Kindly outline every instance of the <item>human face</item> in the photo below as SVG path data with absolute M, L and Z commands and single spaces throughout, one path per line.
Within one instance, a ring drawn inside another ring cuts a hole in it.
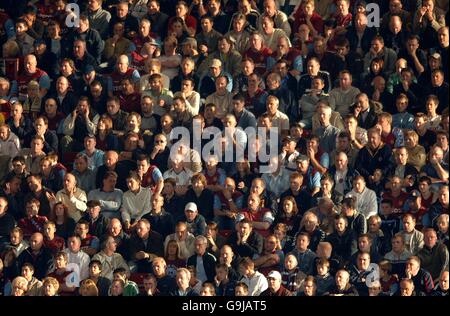
M 413 217 L 409 216 L 403 219 L 403 223 L 404 229 L 407 233 L 411 233 L 415 228 L 415 221 L 411 218 Z
M 440 47 L 444 47 L 444 48 L 449 46 L 449 32 L 448 27 L 446 28 L 441 28 L 438 32 L 438 36 L 439 44 L 442 46 Z
M 369 232 L 373 233 L 378 232 L 381 226 L 381 223 L 374 219 L 370 219 L 368 222 L 369 230 Z
M 314 296 L 316 291 L 316 286 L 315 286 L 313 281 L 306 281 L 304 284 L 304 292 L 305 296 Z
M 283 209 L 286 214 L 291 214 L 293 211 L 293 206 L 294 206 L 292 201 L 289 200 L 285 200 L 283 203 Z
M 359 179 L 354 181 L 354 188 L 357 193 L 361 193 L 363 192 L 365 188 L 365 184 L 364 180 L 363 180 L 359 178 Z
M 39 135 L 44 135 L 47 130 L 47 125 L 43 119 L 37 119 L 34 124 L 34 128 L 36 129 L 36 133 Z
M 184 225 L 180 225 L 176 227 L 175 232 L 176 235 L 179 240 L 184 240 L 187 235 L 187 227 Z
M 369 143 L 370 147 L 374 149 L 378 148 L 381 143 L 381 138 L 380 134 L 376 131 L 369 132 L 369 136 L 368 134 L 369 139 Z
M 410 296 L 412 295 L 414 290 L 414 286 L 408 282 L 403 281 L 401 282 L 400 283 L 400 292 L 401 296 Z
M 424 242 L 427 247 L 431 249 L 436 245 L 437 241 L 437 235 L 435 231 L 429 231 L 424 234 Z
M 250 43 L 253 49 L 257 51 L 261 50 L 262 46 L 262 38 L 258 35 L 252 35 L 250 39 Z
M 34 251 L 38 251 L 42 248 L 43 244 L 43 236 L 40 234 L 33 234 L 30 239 L 30 243 L 29 241 L 32 250 Z
M 85 44 L 80 41 L 76 41 L 73 46 L 73 53 L 75 57 L 80 59 L 85 55 L 85 51 L 86 49 Z
M 319 70 L 320 70 L 320 64 L 315 60 L 310 60 L 307 65 L 307 70 L 309 75 L 314 76 L 316 76 L 317 75 Z
M 358 262 L 357 260 L 358 267 L 361 271 L 362 270 L 366 271 L 368 268 L 370 264 L 370 256 L 367 254 L 363 254 L 358 256 Z
M 55 101 L 51 99 L 50 99 L 45 102 L 45 111 L 48 115 L 52 115 L 56 114 L 57 110 L 57 105 Z
M 373 40 L 372 43 L 372 49 L 377 53 L 381 52 L 381 50 L 382 50 L 384 46 L 381 42 L 382 41 L 377 40 Z
M 346 273 L 342 271 L 338 271 L 336 274 L 336 284 L 339 289 L 343 289 L 347 286 L 349 279 L 349 275 Z
M 280 288 L 281 284 L 281 280 L 272 277 L 268 277 L 267 279 L 268 281 L 268 285 L 271 290 L 275 292 Z
M 245 291 L 244 287 L 240 286 L 237 286 L 235 289 L 235 296 L 248 296 L 248 292 L 246 291 Z
M 439 284 L 440 288 L 444 291 L 448 291 L 449 287 L 449 272 L 447 271 L 443 271 L 441 275 L 439 280 Z
M 33 276 L 33 271 L 30 267 L 26 266 L 25 265 L 22 269 L 22 276 L 26 278 L 27 280 L 31 280 Z
M 57 293 L 56 289 L 52 283 L 49 282 L 48 281 L 44 287 L 44 292 L 45 296 L 55 296 Z
M 308 237 L 301 235 L 297 238 L 297 249 L 301 251 L 302 252 L 306 251 L 306 250 L 308 247 L 310 242 L 308 238 Z
M 234 19 L 233 22 L 233 30 L 238 33 L 242 32 L 244 28 L 245 24 L 245 20 L 243 19 Z
M 202 240 L 196 240 L 195 243 L 195 250 L 198 256 L 203 256 L 206 251 L 207 247 L 207 242 L 203 242 Z
M 140 222 L 137 224 L 136 231 L 138 236 L 143 239 L 147 237 L 150 230 L 149 226 L 145 223 L 144 222 Z
M 223 263 L 227 264 L 231 264 L 231 263 L 233 259 L 233 252 L 231 248 L 226 246 L 227 247 L 223 247 L 220 252 L 220 262 Z
M 307 215 L 309 216 L 305 217 L 303 221 L 305 230 L 308 232 L 313 232 L 316 228 L 318 225 L 317 219 L 316 217 L 312 215 Z
M 431 81 L 433 86 L 436 87 L 440 87 L 442 85 L 444 81 L 444 77 L 441 72 L 435 72 L 432 76 Z
M 239 225 L 239 231 L 241 235 L 241 236 L 250 234 L 251 230 L 251 228 L 249 224 L 248 223 L 244 223 Z
M 392 247 L 393 251 L 399 253 L 403 251 L 404 245 L 404 244 L 401 238 L 394 238 L 391 242 Z
M 444 204 L 442 205 L 447 206 L 449 203 L 449 192 L 448 187 L 446 188 L 441 188 L 438 195 L 438 198 L 441 204 Z
M 71 252 L 76 253 L 80 251 L 81 243 L 79 239 L 74 237 L 70 237 L 68 241 L 68 248 L 69 248 Z
M 337 219 L 335 222 L 335 227 L 337 232 L 341 233 L 345 231 L 346 227 L 346 224 L 344 219 Z
M 176 277 L 176 281 L 179 288 L 184 289 L 186 289 L 190 286 L 189 285 L 190 278 L 189 278 L 187 273 L 183 272 L 177 272 Z
M 76 180 L 74 176 L 70 174 L 67 174 L 64 178 L 64 186 L 67 191 L 73 191 L 75 189 L 76 185 Z
M 39 212 L 39 207 L 37 203 L 31 202 L 26 204 L 26 210 L 27 214 L 31 217 L 37 216 Z
M 288 271 L 291 271 L 297 267 L 298 263 L 297 259 L 292 255 L 288 255 L 285 259 L 285 263 L 284 261 L 285 266 Z

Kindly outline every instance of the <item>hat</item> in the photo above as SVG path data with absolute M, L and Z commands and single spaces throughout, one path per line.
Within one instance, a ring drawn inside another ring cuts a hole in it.
M 195 203 L 191 202 L 187 203 L 184 210 L 186 211 L 190 211 L 197 212 L 198 210 L 197 205 Z
M 295 141 L 295 139 L 294 138 L 290 136 L 285 136 L 287 137 L 284 137 L 282 141 L 283 143 L 286 142 Z
M 150 40 L 146 42 L 148 43 L 148 44 L 160 47 L 161 46 L 159 42 L 153 38 L 150 38 Z
M 197 46 L 197 41 L 196 39 L 191 37 L 187 37 L 181 44 L 181 45 L 185 45 L 189 44 L 193 46 Z
M 211 62 L 210 67 L 212 67 L 217 68 L 222 66 L 222 62 L 218 59 L 213 59 Z
M 431 53 L 430 57 L 436 59 L 441 59 L 441 55 L 438 53 L 436 52 L 432 54 Z
M 270 272 L 267 276 L 267 278 L 272 278 L 276 279 L 280 281 L 282 280 L 282 276 L 281 276 L 280 272 L 274 270 Z
M 95 70 L 93 66 L 94 65 L 86 65 L 83 70 L 83 74 L 85 75 L 89 74 L 93 71 Z

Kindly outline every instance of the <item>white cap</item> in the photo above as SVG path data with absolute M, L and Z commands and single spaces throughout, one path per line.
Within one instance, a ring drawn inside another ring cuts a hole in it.
M 276 279 L 280 281 L 282 280 L 282 276 L 281 276 L 280 272 L 274 270 L 270 272 L 267 276 L 267 278 L 272 278 Z
M 197 205 L 195 203 L 191 202 L 187 203 L 184 210 L 186 211 L 188 210 L 196 212 L 198 211 Z

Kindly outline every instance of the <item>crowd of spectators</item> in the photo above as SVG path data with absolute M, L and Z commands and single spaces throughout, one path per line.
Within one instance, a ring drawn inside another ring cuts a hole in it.
M 134 296 L 139 295 L 216 296 L 447 296 L 449 284 L 449 88 L 448 80 L 449 0 L 373 0 L 380 12 L 378 19 L 362 0 L 1 0 L 0 9 L 0 296 Z M 181 126 L 190 132 L 190 139 L 179 139 L 174 130 Z M 219 154 L 208 151 L 211 139 L 223 146 Z M 264 132 L 253 139 L 246 130 L 258 127 Z M 267 160 L 264 149 L 276 145 Z M 67 10 L 74 2 L 78 11 Z M 229 151 L 243 155 L 224 156 Z

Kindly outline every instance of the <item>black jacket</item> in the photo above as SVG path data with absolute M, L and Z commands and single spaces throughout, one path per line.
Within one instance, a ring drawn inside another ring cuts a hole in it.
M 206 253 L 202 256 L 203 266 L 206 273 L 208 283 L 209 282 L 214 282 L 215 272 L 216 258 L 210 253 L 208 252 L 204 252 Z M 188 258 L 187 262 L 187 266 L 196 266 L 197 268 L 197 254 L 195 254 Z M 198 272 L 198 267 L 197 270 Z
M 261 235 L 253 230 L 248 238 L 246 243 L 238 245 L 237 242 L 238 238 L 237 236 L 237 232 L 235 232 L 228 238 L 228 243 L 232 248 L 235 254 L 241 258 L 248 257 L 253 258 L 254 254 L 259 254 L 262 252 L 264 239 Z
M 100 213 L 97 219 L 93 222 L 92 221 L 91 217 L 89 214 L 89 212 L 85 212 L 83 219 L 89 222 L 89 234 L 90 234 L 99 238 L 101 238 L 105 233 L 106 235 L 109 223 L 109 219 L 104 216 Z
M 354 232 L 350 229 L 347 228 L 343 235 L 339 236 L 337 232 L 333 232 L 333 233 L 327 236 L 325 241 L 330 242 L 332 246 L 332 256 L 335 256 L 339 258 L 342 258 L 344 262 L 349 262 L 351 255 L 355 252 L 357 248 L 357 244 Z
M 37 256 L 32 255 L 31 247 L 29 247 L 21 253 L 17 259 L 17 266 L 20 272 L 22 267 L 25 263 L 31 263 L 34 267 L 34 275 L 37 279 L 41 280 L 47 276 L 47 274 L 52 266 L 53 262 L 53 257 L 49 249 L 43 247 L 40 252 Z
M 158 233 L 154 231 L 150 231 L 146 246 L 142 239 L 138 236 L 134 234 L 130 239 L 129 247 L 130 251 L 130 257 L 133 261 L 137 252 L 142 251 L 156 255 L 163 258 L 164 254 L 163 237 Z
M 202 192 L 199 198 L 191 187 L 186 193 L 184 200 L 184 205 L 190 202 L 194 202 L 197 206 L 200 214 L 208 221 L 213 219 L 214 215 L 213 207 L 214 201 L 214 193 L 210 190 L 205 188 Z
M 175 227 L 173 218 L 172 214 L 169 213 L 164 210 L 163 209 L 159 215 L 154 215 L 150 213 L 145 214 L 145 215 L 141 218 L 146 219 L 150 222 L 152 230 L 153 230 L 161 234 L 164 239 L 170 234 L 174 233 L 174 227 Z

